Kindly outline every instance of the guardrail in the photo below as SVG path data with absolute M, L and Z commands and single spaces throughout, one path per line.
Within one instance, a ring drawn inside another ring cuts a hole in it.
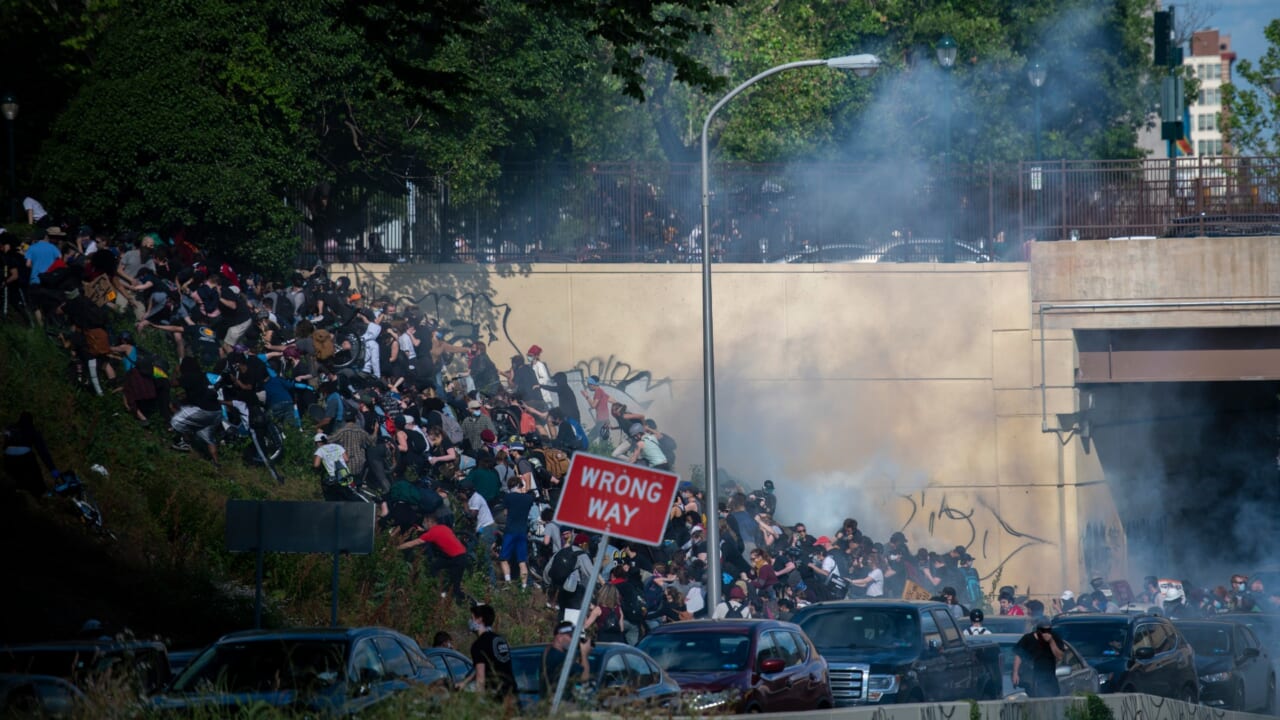
M 1280 162 L 1273 158 L 1219 158 L 1164 160 L 1054 161 L 952 166 L 947 170 L 907 162 L 893 165 L 818 164 L 778 165 L 727 164 L 712 166 L 712 249 L 718 262 L 919 262 L 951 257 L 940 248 L 944 237 L 955 243 L 956 261 L 1022 260 L 1021 245 L 1026 241 L 1213 234 L 1259 234 L 1280 230 Z M 549 164 L 509 165 L 491 188 L 463 199 L 443 180 L 429 178 L 402 191 L 298 198 L 303 261 L 517 263 L 546 262 L 622 262 L 697 263 L 702 252 L 698 164 L 599 163 L 587 165 Z

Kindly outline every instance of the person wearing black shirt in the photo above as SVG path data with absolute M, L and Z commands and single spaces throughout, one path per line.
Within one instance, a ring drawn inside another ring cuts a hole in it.
M 550 701 L 557 688 L 563 666 L 568 656 L 574 626 L 572 622 L 562 621 L 557 625 L 553 642 L 544 649 L 541 661 L 541 687 L 544 700 Z M 565 693 L 569 693 L 575 683 L 587 683 L 591 680 L 588 671 L 591 642 L 584 634 L 579 650 L 579 657 L 570 668 L 569 679 Z
M 185 439 L 193 433 L 205 442 L 212 461 L 217 464 L 217 439 L 215 431 L 221 419 L 221 404 L 215 392 L 210 388 L 206 377 L 195 357 L 186 357 L 180 362 L 178 384 L 183 391 L 184 399 L 178 412 L 174 414 L 170 422 L 171 427 L 179 435 L 172 446 L 174 450 L 187 451 L 192 448 Z
M 509 645 L 506 639 L 492 630 L 497 615 L 491 606 L 482 604 L 472 607 L 469 628 L 478 635 L 471 647 L 470 653 L 473 663 L 473 672 L 458 684 L 458 689 L 463 689 L 468 682 L 475 680 L 477 691 L 483 693 L 487 691 L 497 700 L 502 701 L 515 696 L 516 684 Z
M 1024 635 L 1014 647 L 1014 661 L 1011 679 L 1014 686 L 1027 686 L 1029 697 L 1054 697 L 1060 694 L 1059 686 L 1055 672 L 1057 665 L 1063 658 L 1062 641 L 1052 630 L 1049 619 L 1041 617 L 1033 631 Z M 1030 682 L 1019 682 L 1028 678 Z
M 239 344 L 241 339 L 252 323 L 252 316 L 247 299 L 238 287 L 232 284 L 231 280 L 222 275 L 222 286 L 219 296 L 226 332 L 223 339 L 223 344 L 229 347 Z

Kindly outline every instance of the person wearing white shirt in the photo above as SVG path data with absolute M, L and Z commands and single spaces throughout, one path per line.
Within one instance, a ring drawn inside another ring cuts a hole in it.
M 529 348 L 527 355 L 529 364 L 534 373 L 541 394 L 548 409 L 558 407 L 558 396 L 554 389 L 552 379 L 546 364 L 541 359 L 542 350 L 539 345 L 534 345 Z
M 483 496 L 468 484 L 463 484 L 463 493 L 470 493 L 465 497 L 467 512 L 475 518 L 476 522 L 477 548 L 481 569 L 486 570 L 492 582 L 496 582 L 496 576 L 493 572 L 492 551 L 495 541 L 495 535 L 497 527 L 491 509 Z
M 23 207 L 26 213 L 28 224 L 35 225 L 39 224 L 47 216 L 47 212 L 41 203 L 33 197 L 28 196 L 23 199 Z
M 381 353 L 377 342 L 383 328 L 377 324 L 369 321 L 361 337 L 361 341 L 365 346 L 365 356 L 362 370 L 376 377 L 381 377 L 380 367 Z
M 884 596 L 884 576 L 883 572 L 879 566 L 877 554 L 873 553 L 868 558 L 867 562 L 870 569 L 864 577 L 848 581 L 853 585 L 866 588 L 866 596 L 872 598 Z

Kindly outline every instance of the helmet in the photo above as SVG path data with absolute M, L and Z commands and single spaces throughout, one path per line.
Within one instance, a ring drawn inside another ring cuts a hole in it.
M 974 623 L 979 623 L 983 622 L 985 616 L 983 611 L 979 609 L 974 609 L 970 611 L 969 616 L 970 621 Z

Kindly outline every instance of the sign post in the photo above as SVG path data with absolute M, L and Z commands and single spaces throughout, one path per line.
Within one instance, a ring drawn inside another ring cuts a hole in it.
M 593 569 L 584 591 L 583 605 L 590 605 L 610 538 L 617 537 L 651 545 L 661 544 L 670 515 L 669 511 L 678 489 L 679 477 L 672 473 L 624 463 L 605 457 L 579 452 L 574 455 L 565 479 L 553 521 L 562 527 L 571 526 L 602 534 L 593 564 Z M 582 636 L 588 607 L 581 607 L 556 687 L 551 709 L 553 715 L 558 711 Z

